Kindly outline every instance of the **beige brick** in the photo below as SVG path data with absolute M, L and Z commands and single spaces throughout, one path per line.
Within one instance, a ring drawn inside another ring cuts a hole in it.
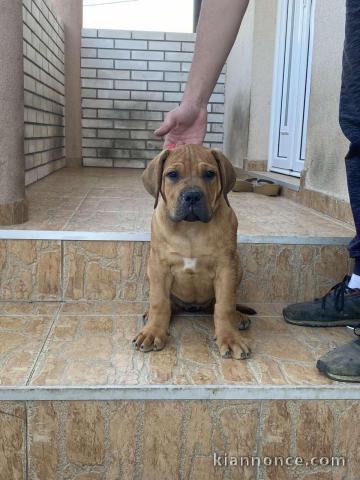
M 133 50 L 135 51 L 131 51 L 131 57 L 132 59 L 141 60 L 164 60 L 164 52 L 160 51 L 151 51 L 147 50 L 145 51 L 141 51 Z
M 97 37 L 97 30 L 95 29 L 84 28 L 82 31 L 82 37 L 87 38 L 92 38 Z
M 115 48 L 122 49 L 132 49 L 143 50 L 147 49 L 147 41 L 141 40 L 115 40 Z
M 113 60 L 106 59 L 88 58 L 83 58 L 81 61 L 81 67 L 86 68 L 98 69 L 105 68 L 113 68 L 114 64 Z
M 108 59 L 106 58 L 113 59 L 130 59 L 130 52 L 129 50 L 109 49 L 99 49 L 97 50 L 99 59 Z
M 154 61 L 149 61 L 149 70 L 168 71 L 180 71 L 180 63 L 178 62 L 155 61 Z
M 159 41 L 150 41 L 149 44 L 149 49 L 152 50 L 169 51 L 180 51 L 181 49 L 181 45 L 179 42 Z
M 163 72 L 158 72 L 138 71 L 132 71 L 131 74 L 131 78 L 134 80 L 146 80 L 159 81 L 163 80 Z
M 196 38 L 196 34 L 194 33 L 181 33 L 171 32 L 167 32 L 165 36 L 166 38 L 166 40 L 177 41 L 190 41 L 194 42 Z
M 130 91 L 122 90 L 98 90 L 98 98 L 113 99 L 130 99 Z
M 131 32 L 122 30 L 106 29 L 101 29 L 99 30 L 98 31 L 98 37 L 101 38 L 101 37 L 108 38 L 112 38 L 117 39 L 115 38 L 126 39 L 130 39 L 131 37 Z
M 154 40 L 164 40 L 165 37 L 165 33 L 161 32 L 143 31 L 133 31 L 132 34 L 132 38 L 135 39 Z
M 148 64 L 144 61 L 136 60 L 116 60 L 115 63 L 115 68 L 117 69 L 132 70 L 146 70 Z
M 82 38 L 82 40 L 81 44 L 83 48 L 87 47 L 88 48 L 114 48 L 114 41 L 111 39 L 88 38 Z
M 126 70 L 112 70 L 108 69 L 110 70 L 98 70 L 97 73 L 98 78 L 110 79 L 121 80 L 129 80 L 130 78 L 130 72 Z

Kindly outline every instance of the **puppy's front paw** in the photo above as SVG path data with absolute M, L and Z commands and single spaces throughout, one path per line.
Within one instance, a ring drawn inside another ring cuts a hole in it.
M 154 351 L 158 351 L 164 348 L 166 343 L 168 334 L 167 331 L 160 327 L 147 324 L 139 333 L 132 342 L 135 348 L 143 352 Z
M 242 340 L 241 335 L 235 330 L 228 330 L 217 334 L 216 342 L 218 346 L 220 353 L 223 358 L 246 359 L 250 357 L 251 351 L 247 344 Z

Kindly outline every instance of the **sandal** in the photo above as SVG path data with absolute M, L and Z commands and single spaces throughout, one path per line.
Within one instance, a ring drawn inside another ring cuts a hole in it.
M 269 180 L 253 178 L 250 178 L 245 180 L 237 179 L 235 184 L 232 190 L 235 192 L 252 192 L 268 196 L 278 196 L 280 192 L 280 186 Z

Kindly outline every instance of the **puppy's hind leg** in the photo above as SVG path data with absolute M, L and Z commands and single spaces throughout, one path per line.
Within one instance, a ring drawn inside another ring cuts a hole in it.
M 250 327 L 251 323 L 251 319 L 247 316 L 242 313 L 240 313 L 237 308 L 236 314 L 238 329 L 241 330 L 246 330 Z
M 237 315 L 239 319 L 239 327 L 238 325 L 239 330 L 246 330 L 250 327 L 251 323 L 251 319 L 246 315 L 255 315 L 256 311 L 249 307 L 238 304 L 236 306 Z
M 257 313 L 255 310 L 250 307 L 239 304 L 236 305 L 236 310 L 241 313 L 247 314 L 248 315 L 256 315 Z

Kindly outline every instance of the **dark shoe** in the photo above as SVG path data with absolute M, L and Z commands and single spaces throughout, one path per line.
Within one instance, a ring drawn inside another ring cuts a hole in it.
M 360 289 L 350 289 L 348 285 L 350 278 L 348 275 L 343 281 L 332 288 L 323 298 L 308 302 L 290 305 L 283 310 L 284 320 L 289 323 L 303 326 L 324 327 L 347 326 L 357 327 L 360 323 Z
M 323 373 L 331 379 L 339 381 L 356 382 L 360 382 L 360 339 L 340 346 L 329 352 L 319 359 L 317 363 L 317 368 Z

